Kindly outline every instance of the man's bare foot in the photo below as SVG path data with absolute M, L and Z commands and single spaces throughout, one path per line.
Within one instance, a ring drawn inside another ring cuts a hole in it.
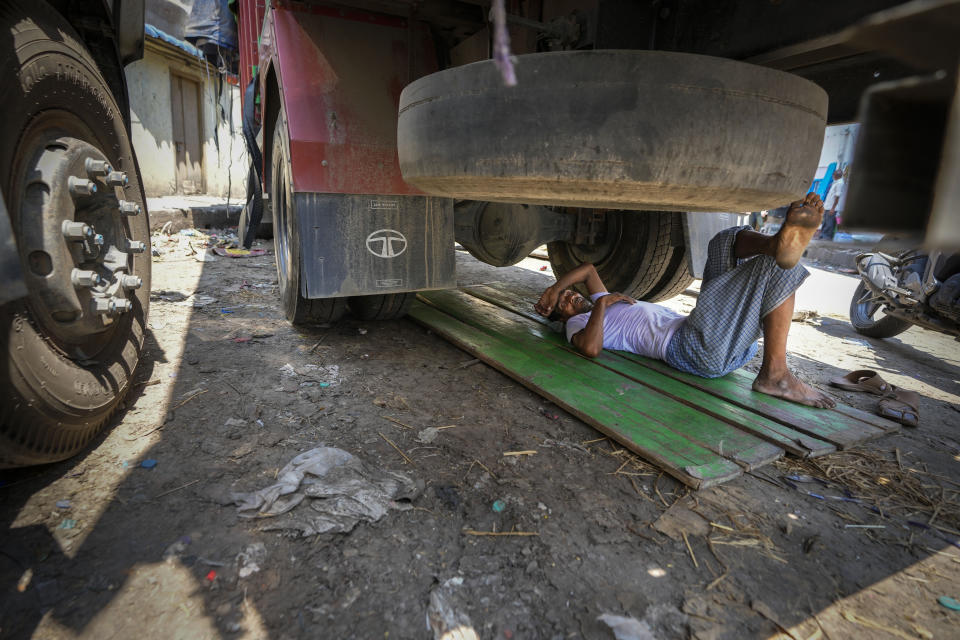
M 775 259 L 779 268 L 788 269 L 795 267 L 814 234 L 818 229 L 821 223 L 824 208 L 820 198 L 816 193 L 811 192 L 801 201 L 797 201 L 792 203 L 787 213 L 783 224 L 775 237 Z
M 837 405 L 832 398 L 802 382 L 787 370 L 782 375 L 771 375 L 761 369 L 752 385 L 753 390 L 773 396 L 783 398 L 790 401 L 818 408 L 832 408 Z

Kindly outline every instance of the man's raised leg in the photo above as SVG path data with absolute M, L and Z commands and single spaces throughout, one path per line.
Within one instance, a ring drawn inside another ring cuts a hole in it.
M 763 318 L 763 326 L 764 344 L 761 368 L 752 385 L 755 391 L 782 398 L 798 403 L 820 408 L 832 408 L 836 404 L 832 398 L 797 379 L 787 368 L 786 357 L 787 336 L 791 325 L 795 299 L 795 293 Z

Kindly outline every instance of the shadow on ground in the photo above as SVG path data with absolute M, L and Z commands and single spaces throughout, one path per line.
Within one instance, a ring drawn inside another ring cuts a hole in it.
M 634 475 L 618 474 L 626 453 L 577 420 L 545 405 L 538 397 L 408 320 L 367 324 L 348 317 L 334 327 L 299 330 L 288 325 L 277 308 L 273 261 L 265 258 L 201 263 L 186 258 L 155 263 L 154 289 L 217 297 L 201 309 L 161 300 L 153 301 L 149 350 L 136 378 L 145 383 L 109 432 L 88 453 L 61 464 L 3 473 L 2 637 L 234 637 L 313 638 L 431 637 L 423 623 L 431 591 L 450 578 L 461 578 L 459 603 L 483 637 L 526 638 L 613 637 L 596 617 L 607 612 L 643 619 L 663 637 L 765 638 L 915 565 L 948 545 L 934 535 L 891 528 L 854 536 L 844 523 L 873 521 L 862 505 L 816 500 L 782 485 L 776 465 L 696 495 L 642 463 Z M 379 468 L 408 474 L 424 487 L 410 510 L 392 511 L 376 523 L 362 523 L 350 533 L 300 538 L 264 530 L 271 521 L 239 519 L 229 494 L 272 485 L 278 469 L 300 452 L 322 444 L 344 448 Z M 958 370 L 895 340 L 873 348 L 894 370 L 915 371 L 936 386 L 938 377 L 956 381 Z M 719 538 L 722 528 L 691 531 L 686 545 L 649 527 L 678 500 L 721 527 L 758 535 Z M 951 474 L 954 451 L 938 451 L 909 433 L 867 445 L 885 454 L 897 446 L 908 461 L 922 460 L 930 472 Z M 514 282 L 529 295 L 542 287 L 543 277 L 513 269 L 493 270 L 459 254 L 462 280 Z M 237 555 L 258 541 L 267 550 L 258 570 L 240 578 Z M 286 366 L 338 367 L 326 387 L 302 375 L 280 372 Z M 824 343 L 848 336 L 843 327 L 823 324 Z M 537 533 L 528 537 L 466 535 L 463 530 Z M 450 426 L 431 442 L 421 442 L 419 431 L 428 426 Z M 956 511 L 944 510 L 938 518 L 945 526 L 960 527 Z M 807 358 L 826 377 L 842 369 Z M 503 451 L 536 450 L 537 455 L 504 458 Z M 16 587 L 28 570 L 33 574 L 21 593 Z M 929 629 L 944 622 L 920 616 Z M 146 459 L 157 460 L 152 470 L 137 466 Z M 56 508 L 62 499 L 72 500 L 70 511 Z M 59 529 L 67 518 L 76 521 L 73 529 Z

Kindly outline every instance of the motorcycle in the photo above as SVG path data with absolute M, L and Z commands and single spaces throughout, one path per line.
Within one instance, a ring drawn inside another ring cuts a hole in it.
M 946 253 L 939 251 L 924 252 L 910 249 L 893 256 L 879 251 L 860 254 L 856 261 L 861 280 L 854 294 L 850 308 L 850 320 L 855 330 L 862 335 L 877 338 L 888 338 L 898 335 L 914 325 L 949 334 L 960 340 L 960 252 Z

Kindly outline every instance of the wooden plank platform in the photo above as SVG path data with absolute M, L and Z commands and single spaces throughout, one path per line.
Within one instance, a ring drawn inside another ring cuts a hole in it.
M 681 372 L 660 361 L 624 352 L 609 352 L 627 359 L 775 421 L 799 432 L 832 443 L 840 449 L 899 430 L 899 424 L 878 416 L 841 404 L 831 410 L 818 409 L 801 405 L 753 391 L 751 387 L 753 376 L 740 369 L 720 378 L 708 379 Z M 533 311 L 533 301 L 527 301 L 500 288 L 481 285 L 464 289 L 469 293 L 528 319 L 546 325 L 551 324 Z
M 884 434 L 889 430 L 840 411 L 821 424 L 804 414 L 799 428 L 789 419 L 791 414 L 778 404 L 761 403 L 761 412 L 752 407 L 752 396 L 777 400 L 754 392 L 736 376 L 725 376 L 723 385 L 711 385 L 715 380 L 677 378 L 685 375 L 657 362 L 622 352 L 603 352 L 596 360 L 581 356 L 531 308 L 533 303 L 500 288 L 479 286 L 460 291 L 436 291 L 420 294 L 410 313 L 412 318 L 591 425 L 691 487 L 702 488 L 723 482 L 780 457 L 785 452 L 799 456 L 817 456 L 862 440 Z M 835 412 L 812 409 L 780 401 L 788 407 L 823 413 Z

